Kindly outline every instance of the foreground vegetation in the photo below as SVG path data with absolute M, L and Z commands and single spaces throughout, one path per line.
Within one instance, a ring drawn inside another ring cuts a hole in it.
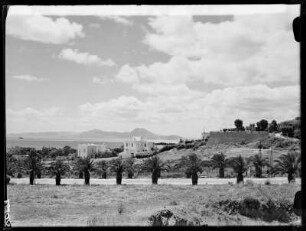
M 69 185 L 62 186 L 48 185 L 8 185 L 8 196 L 12 208 L 10 213 L 12 226 L 121 226 L 137 226 L 158 225 L 158 215 L 162 211 L 171 211 L 175 216 L 187 221 L 191 225 L 206 225 L 211 226 L 234 225 L 289 225 L 298 218 L 292 213 L 292 206 L 295 193 L 300 189 L 300 185 L 294 184 L 272 185 L 258 185 L 249 181 L 243 185 L 239 184 L 185 186 L 163 185 L 105 185 L 101 186 Z M 261 213 L 255 213 L 254 208 L 260 208 Z

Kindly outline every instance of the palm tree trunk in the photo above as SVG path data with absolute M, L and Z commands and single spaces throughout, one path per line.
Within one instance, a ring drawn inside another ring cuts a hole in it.
M 117 173 L 116 178 L 116 184 L 121 185 L 122 179 L 122 173 Z
M 294 182 L 295 178 L 293 174 L 292 173 L 288 173 L 288 181 L 289 183 Z
M 60 185 L 61 181 L 61 175 L 56 175 L 56 185 Z
M 238 173 L 237 178 L 237 184 L 241 183 L 242 182 L 243 184 L 244 178 L 242 173 Z
M 83 179 L 83 172 L 81 172 L 83 171 L 79 172 L 79 179 Z
M 224 168 L 219 168 L 219 178 L 224 178 Z
M 128 178 L 131 179 L 132 179 L 134 174 L 131 170 L 129 173 L 128 171 Z
M 31 169 L 29 177 L 30 179 L 30 185 L 33 185 L 34 183 L 35 176 L 35 172 L 32 170 Z
M 198 183 L 198 177 L 197 173 L 193 173 L 195 174 L 192 174 L 191 178 L 192 176 L 192 185 L 197 185 Z
M 106 179 L 107 178 L 107 174 L 106 171 L 103 171 L 102 175 L 102 179 Z
M 85 181 L 85 185 L 89 185 L 90 183 L 90 174 L 88 170 L 84 172 Z
M 152 176 L 152 184 L 158 184 L 158 175 L 159 175 L 158 171 L 153 171 Z

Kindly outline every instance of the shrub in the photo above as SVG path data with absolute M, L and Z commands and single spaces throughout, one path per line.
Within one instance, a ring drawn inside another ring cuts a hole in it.
M 171 201 L 170 204 L 171 205 L 176 206 L 174 205 L 178 205 L 179 204 L 175 201 Z
M 18 171 L 17 178 L 22 178 L 22 174 L 19 172 Z
M 266 180 L 264 184 L 267 185 L 271 185 L 271 182 L 268 180 Z

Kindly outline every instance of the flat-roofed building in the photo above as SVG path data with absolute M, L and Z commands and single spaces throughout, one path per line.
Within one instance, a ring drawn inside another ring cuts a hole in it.
M 124 142 L 124 152 L 120 153 L 119 156 L 124 157 L 135 157 L 137 153 L 153 153 L 154 147 L 154 143 L 140 137 L 135 136 L 131 138 L 131 139 Z
M 78 147 L 78 157 L 86 157 L 90 156 L 95 153 L 101 152 L 105 152 L 106 150 L 106 146 L 103 144 L 79 144 Z

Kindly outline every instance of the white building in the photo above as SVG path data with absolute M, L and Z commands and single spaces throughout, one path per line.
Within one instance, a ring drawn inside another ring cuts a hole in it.
M 103 144 L 79 144 L 78 147 L 78 157 L 86 157 L 90 156 L 95 153 L 100 152 L 105 152 L 106 150 L 106 146 Z
M 120 153 L 119 155 L 122 157 L 135 157 L 137 153 L 152 153 L 154 149 L 154 143 L 152 142 L 150 142 L 140 137 L 133 136 L 130 140 L 124 142 L 124 152 Z

